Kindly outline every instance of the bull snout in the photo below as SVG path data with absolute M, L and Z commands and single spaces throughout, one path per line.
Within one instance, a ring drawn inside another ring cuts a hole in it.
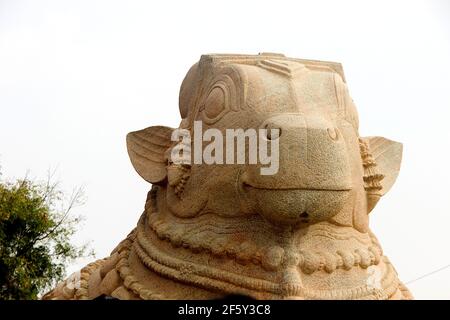
M 311 222 L 324 220 L 338 213 L 348 199 L 351 188 L 351 173 L 347 148 L 341 132 L 331 120 L 318 116 L 307 116 L 300 114 L 284 114 L 269 118 L 260 126 L 267 130 L 266 140 L 279 139 L 279 168 L 277 173 L 272 175 L 261 175 L 260 171 L 261 165 L 249 165 L 241 176 L 242 185 L 245 193 L 255 201 L 258 211 L 271 221 L 292 223 L 299 222 Z M 278 134 L 273 136 L 271 129 L 277 129 Z

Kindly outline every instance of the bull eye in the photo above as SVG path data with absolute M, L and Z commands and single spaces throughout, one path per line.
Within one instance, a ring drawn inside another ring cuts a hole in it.
M 221 113 L 225 111 L 226 105 L 226 96 L 224 90 L 220 87 L 214 87 L 210 92 L 204 104 L 204 111 L 207 118 L 212 119 L 217 118 Z
M 327 128 L 327 131 L 329 136 L 333 141 L 337 141 L 339 137 L 338 130 L 335 128 Z

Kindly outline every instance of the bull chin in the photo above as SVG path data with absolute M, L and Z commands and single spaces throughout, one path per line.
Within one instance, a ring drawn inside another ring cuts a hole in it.
M 254 210 L 272 224 L 280 226 L 284 226 L 296 228 L 304 227 L 319 222 L 328 220 L 337 214 L 341 211 L 351 195 L 350 188 L 334 189 L 306 189 L 300 188 L 276 189 L 268 187 L 254 186 L 247 182 L 243 182 L 243 192 L 249 201 L 254 204 Z

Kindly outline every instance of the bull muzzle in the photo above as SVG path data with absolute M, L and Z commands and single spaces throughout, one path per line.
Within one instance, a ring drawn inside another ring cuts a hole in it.
M 249 165 L 241 176 L 241 184 L 244 192 L 254 203 L 256 211 L 272 222 L 287 224 L 307 224 L 324 220 L 336 214 L 340 211 L 350 195 L 352 185 L 350 164 L 346 144 L 341 132 L 332 120 L 319 116 L 306 116 L 302 114 L 284 114 L 272 117 L 266 120 L 261 126 L 267 130 L 267 140 L 273 139 L 270 129 L 278 129 L 279 148 L 278 153 L 279 168 L 276 174 L 270 175 L 262 175 L 260 170 L 261 165 Z

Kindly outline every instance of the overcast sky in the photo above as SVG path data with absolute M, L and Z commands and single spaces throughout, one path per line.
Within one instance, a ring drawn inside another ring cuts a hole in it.
M 58 168 L 57 175 L 66 190 L 78 185 L 86 186 L 87 203 L 75 212 L 87 218 L 76 238 L 78 242 L 91 240 L 99 258 L 107 255 L 135 225 L 142 211 L 149 185 L 136 174 L 129 161 L 125 144 L 127 132 L 155 125 L 178 126 L 178 94 L 180 83 L 188 69 L 204 53 L 237 53 L 280 52 L 293 57 L 337 61 L 343 64 L 351 94 L 359 110 L 361 135 L 378 135 L 402 142 L 404 146 L 402 169 L 395 185 L 371 214 L 371 226 L 404 283 L 450 264 L 450 54 L 450 1 L 219 1 L 38 1 L 0 0 L 0 162 L 5 178 L 21 178 L 29 169 L 31 177 L 45 178 L 48 168 Z M 433 298 L 450 299 L 450 267 L 408 285 L 417 299 Z M 87 261 L 83 261 L 69 268 L 72 272 Z

